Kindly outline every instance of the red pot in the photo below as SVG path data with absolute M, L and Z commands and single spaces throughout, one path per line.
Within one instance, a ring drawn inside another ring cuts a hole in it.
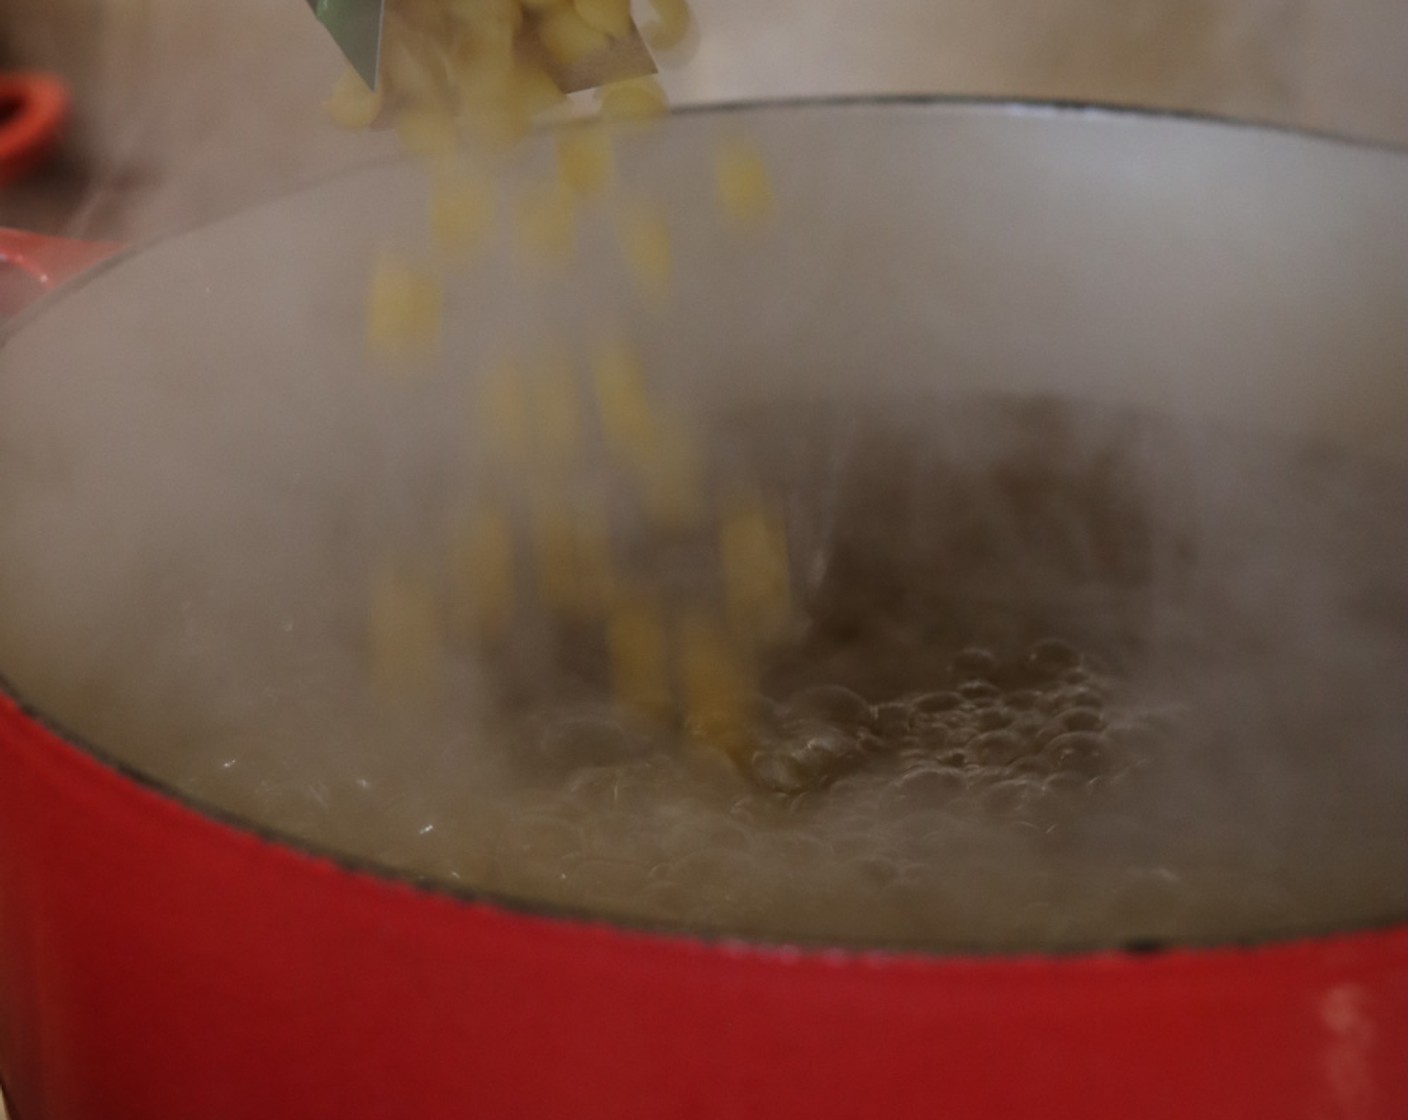
M 515 903 L 421 888 L 192 804 L 0 694 L 0 1069 L 18 1120 L 259 1117 L 960 1117 L 1401 1119 L 1408 1116 L 1408 924 L 1286 943 L 1155 952 L 971 958 L 777 947 L 632 930 Z M 1022 355 L 1039 351 L 1060 386 L 1202 415 L 1254 414 L 1263 424 L 1401 458 L 1408 391 L 1408 156 L 1294 134 L 1082 110 L 924 103 L 758 107 L 748 119 L 807 238 L 781 234 L 740 273 L 738 254 L 707 232 L 680 257 L 702 262 L 670 344 L 765 355 L 771 345 L 805 345 L 813 378 L 852 368 L 879 349 L 991 355 L 972 376 L 1024 384 Z M 410 170 L 387 166 L 320 188 L 118 261 L 23 321 L 0 349 L 0 376 L 41 376 L 115 354 L 157 355 L 195 329 L 236 369 L 273 341 L 294 347 L 302 363 L 356 360 L 349 331 L 310 331 L 302 311 L 356 322 L 364 254 L 391 199 L 421 189 Z M 635 170 L 688 200 L 700 143 L 721 125 L 713 113 L 688 114 L 631 150 Z M 785 300 L 762 303 L 736 291 L 775 292 L 783 276 L 808 309 L 804 339 Z M 1125 374 L 1136 351 L 1170 372 L 1133 383 Z M 935 291 L 962 304 L 936 329 Z M 513 313 L 486 291 L 483 316 Z
M 58 79 L 45 74 L 13 73 L 0 75 L 0 187 L 36 169 L 56 147 L 69 113 L 70 99 L 67 87 Z

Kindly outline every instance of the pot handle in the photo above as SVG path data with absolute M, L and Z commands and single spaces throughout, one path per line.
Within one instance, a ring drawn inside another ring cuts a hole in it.
M 0 187 L 35 169 L 56 148 L 69 115 L 71 100 L 68 88 L 58 77 L 40 73 L 0 73 Z
M 90 242 L 55 237 L 0 227 L 0 318 L 12 315 L 79 274 L 122 251 L 126 246 L 113 242 Z

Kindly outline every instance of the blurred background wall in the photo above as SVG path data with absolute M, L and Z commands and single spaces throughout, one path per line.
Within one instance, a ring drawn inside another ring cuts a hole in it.
M 815 92 L 932 91 L 1077 99 L 1193 110 L 1310 127 L 1408 145 L 1408 0 L 694 0 L 705 35 L 689 67 L 671 76 L 672 94 L 686 100 Z M 341 64 L 302 0 L 1 0 L 0 66 L 46 66 L 67 75 L 77 89 L 80 114 L 65 160 L 45 177 L 0 197 L 0 222 L 104 236 L 147 237 L 198 222 L 385 152 L 387 139 L 342 136 L 324 122 L 318 104 Z

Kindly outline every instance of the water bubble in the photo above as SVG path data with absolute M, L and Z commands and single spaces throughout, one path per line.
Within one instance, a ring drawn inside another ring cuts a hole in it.
M 1009 779 L 996 782 L 986 789 L 980 799 L 981 810 L 993 816 L 1006 817 L 1018 815 L 1024 810 L 1032 799 L 1035 788 L 1031 782 L 1020 779 Z
M 856 737 L 839 728 L 818 724 L 813 724 L 802 729 L 794 741 L 800 746 L 799 754 L 811 757 L 828 764 L 856 758 L 863 752 Z
M 1092 780 L 1079 773 L 1058 770 L 1050 773 L 1044 783 L 1045 790 L 1050 794 L 1056 796 L 1069 796 L 1086 794 L 1092 791 Z
M 577 716 L 550 722 L 542 731 L 537 742 L 537 754 L 545 763 L 558 768 L 592 767 L 608 765 L 641 753 L 644 744 L 613 720 L 604 717 Z
M 964 788 L 964 780 L 959 773 L 949 768 L 929 765 L 917 767 L 904 774 L 894 786 L 895 793 L 903 802 L 924 805 L 942 804 L 961 793 Z
M 1058 639 L 1051 638 L 1039 641 L 1030 646 L 1025 657 L 1025 667 L 1040 678 L 1051 678 L 1078 665 L 1081 659 L 1079 652 L 1071 645 Z
M 989 650 L 974 646 L 960 651 L 952 660 L 951 667 L 954 675 L 965 679 L 990 681 L 997 676 L 1000 666 L 998 658 Z
M 823 685 L 802 690 L 789 698 L 786 705 L 795 714 L 849 728 L 873 729 L 875 725 L 875 712 L 869 703 L 853 691 L 838 685 Z
M 767 807 L 760 803 L 760 798 L 751 792 L 737 796 L 730 804 L 727 811 L 729 819 L 736 821 L 747 828 L 756 827 L 760 820 L 768 815 Z
M 895 861 L 881 856 L 864 856 L 849 863 L 849 869 L 858 880 L 880 886 L 887 886 L 895 881 L 899 873 L 899 869 Z
M 1020 713 L 1013 721 L 1009 729 L 1028 743 L 1034 745 L 1035 737 L 1045 725 L 1047 721 L 1043 713 L 1033 711 Z
M 582 825 L 582 850 L 586 855 L 605 858 L 627 858 L 641 851 L 650 838 L 643 834 L 640 822 L 635 814 L 625 813 L 598 813 L 588 817 Z
M 537 815 L 520 817 L 509 822 L 500 832 L 495 852 L 496 858 L 506 864 L 530 866 L 535 865 L 557 867 L 565 856 L 581 853 L 583 845 L 581 832 L 577 826 L 559 817 Z
M 909 707 L 911 711 L 923 714 L 932 714 L 946 712 L 959 708 L 963 703 L 964 697 L 957 692 L 949 690 L 921 694 L 909 700 Z
M 760 840 L 774 855 L 801 865 L 812 867 L 823 867 L 829 853 L 825 844 L 817 836 L 795 829 L 779 830 Z
M 1046 758 L 1038 754 L 1028 754 L 1018 759 L 1007 768 L 1007 773 L 1014 778 L 1045 778 L 1053 772 L 1053 764 Z
M 1001 694 L 999 689 L 988 681 L 980 680 L 970 680 L 960 685 L 957 690 L 958 694 L 965 700 L 990 702 L 996 700 Z
M 1005 728 L 1011 725 L 1015 719 L 1012 711 L 1004 707 L 995 707 L 993 708 L 985 709 L 978 714 L 976 725 L 979 731 L 990 731 Z
M 1027 744 L 1018 736 L 1008 730 L 1000 729 L 981 733 L 972 742 L 970 748 L 974 756 L 986 766 L 1007 766 L 1027 752 Z
M 969 726 L 958 726 L 948 729 L 944 747 L 948 750 L 972 752 L 974 740 L 978 737 L 979 733 L 975 727 Z
M 656 870 L 664 870 L 662 879 L 646 881 L 638 897 L 644 916 L 669 921 L 679 921 L 688 913 L 694 901 L 692 892 L 682 884 L 672 881 L 673 869 L 668 865 L 660 865 L 650 873 L 653 877 Z
M 1062 708 L 1079 708 L 1083 707 L 1100 708 L 1103 704 L 1105 699 L 1101 692 L 1088 686 L 1083 686 L 1059 690 L 1055 695 L 1058 702 Z
M 812 780 L 795 758 L 781 751 L 761 751 L 754 754 L 750 761 L 749 768 L 753 778 L 766 788 L 778 793 L 797 794 L 811 787 Z
M 1054 739 L 1070 731 L 1061 720 L 1059 712 L 1047 720 L 1033 736 L 1031 740 L 1032 750 L 1041 751 Z
M 693 904 L 698 905 L 701 892 L 736 897 L 741 894 L 741 887 L 749 880 L 750 858 L 738 852 L 716 849 L 708 849 L 686 855 L 668 865 L 668 878 L 663 881 L 673 882 L 690 891 Z
M 1097 776 L 1105 769 L 1106 745 L 1104 737 L 1096 733 L 1084 731 L 1071 731 L 1053 738 L 1044 749 L 1058 769 L 1087 775 L 1091 777 Z
M 900 703 L 884 703 L 875 708 L 875 729 L 882 745 L 891 746 L 910 729 L 910 706 Z
M 737 823 L 725 819 L 699 820 L 691 818 L 665 833 L 660 840 L 660 848 L 668 856 L 674 858 L 705 850 L 727 850 L 746 851 L 750 843 L 749 832 Z
M 1104 729 L 1106 721 L 1102 713 L 1098 710 L 1088 707 L 1071 707 L 1062 712 L 1056 721 L 1068 731 L 1099 731 Z
M 901 768 L 905 770 L 930 764 L 934 757 L 933 753 L 928 746 L 923 744 L 906 747 L 897 754 L 897 760 Z

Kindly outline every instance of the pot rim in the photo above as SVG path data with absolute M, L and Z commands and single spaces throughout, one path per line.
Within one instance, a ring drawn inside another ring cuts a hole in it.
M 1217 130 L 1242 131 L 1332 145 L 1353 151 L 1378 153 L 1408 164 L 1408 143 L 1356 136 L 1334 130 L 1192 110 L 1080 99 L 1013 98 L 996 95 L 897 92 L 869 94 L 805 95 L 699 101 L 671 107 L 670 116 L 728 116 L 767 110 L 801 111 L 834 109 L 907 108 L 958 112 L 990 111 L 999 117 L 1033 117 L 1084 118 L 1114 122 L 1185 124 Z M 339 180 L 408 161 L 409 157 L 397 154 L 319 176 L 284 193 L 163 234 L 110 255 L 64 285 L 59 297 L 77 290 L 129 258 L 216 225 L 325 187 Z M 59 302 L 53 296 L 0 323 L 0 349 L 34 317 Z M 582 123 L 575 119 L 543 127 L 542 134 Z
M 608 913 L 453 883 L 331 848 L 222 808 L 186 792 L 74 732 L 27 700 L 0 670 L 0 705 L 9 706 L 56 743 L 98 764 L 114 776 L 208 822 L 245 837 L 258 839 L 291 856 L 332 865 L 337 871 L 464 907 L 479 907 L 562 926 L 597 927 L 619 934 L 727 952 L 743 951 L 831 961 L 907 961 L 928 966 L 1002 964 L 1026 961 L 1075 964 L 1121 957 L 1132 959 L 1194 958 L 1332 946 L 1347 941 L 1408 934 L 1408 913 L 1307 931 L 1174 941 L 1136 940 L 1127 943 L 1046 948 L 1006 948 L 958 943 L 937 947 L 900 946 L 822 938 L 743 934 Z M 1194 111 L 1061 99 L 1017 99 L 992 96 L 895 93 L 768 98 L 692 103 L 674 108 L 673 115 L 722 116 L 758 111 L 893 107 L 950 111 L 985 110 L 1001 116 L 1085 117 L 1107 121 L 1167 122 L 1281 135 L 1363 151 L 1382 152 L 1408 164 L 1408 145 L 1273 122 L 1263 122 Z M 43 300 L 0 327 L 0 352 L 10 337 L 62 299 L 136 254 L 374 168 L 405 162 L 405 156 L 395 156 L 322 177 L 292 191 L 125 250 L 95 265 L 52 298 Z

